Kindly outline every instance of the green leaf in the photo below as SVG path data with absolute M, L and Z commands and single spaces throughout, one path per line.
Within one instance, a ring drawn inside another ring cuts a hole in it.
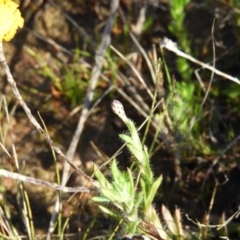
M 137 232 L 137 227 L 141 221 L 139 219 L 138 221 L 132 222 L 127 222 L 123 230 L 123 234 L 133 234 Z
M 142 192 L 138 193 L 138 195 L 136 201 L 135 199 L 134 206 L 131 213 L 130 213 L 126 216 L 129 221 L 137 221 L 138 219 L 138 214 L 140 211 L 140 207 L 139 205 L 141 204 L 143 197 L 144 193 L 143 195 L 143 192 Z
M 134 145 L 134 143 L 131 137 L 125 134 L 119 134 L 119 137 L 128 144 Z
M 146 183 L 143 179 L 140 179 L 140 182 L 143 194 L 143 198 L 144 204 L 145 204 L 147 200 L 146 201 L 147 197 L 148 193 L 147 194 Z
M 121 180 L 122 178 L 123 173 L 120 172 L 117 166 L 117 164 L 115 158 L 112 162 L 111 167 L 111 172 L 113 176 L 115 182 L 119 182 L 120 178 Z
M 132 199 L 136 198 L 135 197 L 134 181 L 133 178 L 132 173 L 130 169 L 127 169 L 129 181 L 129 193 Z
M 150 189 L 148 195 L 146 199 L 145 206 L 148 207 L 151 205 L 156 194 L 157 190 L 158 190 L 160 185 L 162 181 L 162 175 L 158 177 L 153 184 Z
M 107 213 L 105 214 L 112 216 L 110 217 L 119 218 L 119 216 L 114 212 L 110 210 L 110 209 L 103 206 L 100 206 L 99 204 L 99 208 L 100 208 L 102 212 Z
M 107 180 L 100 170 L 98 170 L 96 165 L 94 165 L 94 169 L 95 171 L 94 173 L 96 177 L 99 182 L 101 187 L 106 188 L 111 188 L 111 185 Z
M 128 145 L 127 144 L 128 148 L 133 155 L 138 161 L 141 165 L 144 165 L 144 159 L 145 161 L 144 157 L 144 154 L 142 150 L 143 149 L 137 149 L 133 146 Z
M 143 173 L 145 177 L 149 182 L 150 183 L 152 183 L 153 179 L 153 175 L 150 165 L 150 161 L 148 151 L 146 146 L 144 144 L 143 153 L 144 157 L 143 158 L 144 160 L 142 168 L 143 169 Z
M 104 197 L 108 198 L 110 201 L 115 202 L 113 201 L 117 201 L 121 202 L 122 199 L 118 192 L 114 191 L 113 189 L 105 188 L 101 188 L 101 191 Z
M 132 141 L 133 139 L 133 144 L 136 148 L 140 148 L 140 149 L 142 148 L 142 144 L 138 133 L 136 128 L 133 122 L 132 123 L 132 129 L 129 129 L 131 135 Z
M 127 144 L 127 146 L 131 153 L 135 156 L 138 161 L 142 164 L 144 159 L 144 156 L 141 143 L 140 144 L 136 143 L 132 140 L 132 138 L 127 135 L 123 134 L 121 134 L 119 135 L 121 139 L 125 141 Z
M 109 202 L 111 201 L 107 198 L 100 196 L 96 196 L 92 197 L 92 200 L 96 202 Z

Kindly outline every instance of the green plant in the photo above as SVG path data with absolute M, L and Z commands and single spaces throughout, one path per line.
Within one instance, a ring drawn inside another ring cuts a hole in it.
M 233 16 L 236 22 L 237 26 L 240 26 L 240 16 L 239 12 L 240 8 L 240 2 L 237 0 L 231 0 L 229 3 L 229 4 L 233 9 Z
M 144 23 L 144 31 L 149 31 L 153 25 L 154 21 L 154 20 L 152 16 L 148 16 L 148 17 Z
M 53 66 L 49 66 L 48 64 L 41 64 L 45 61 L 42 56 L 31 49 L 27 48 L 28 53 L 32 55 L 38 62 L 42 67 L 36 70 L 37 73 L 51 80 L 54 86 L 59 93 L 65 100 L 70 101 L 71 108 L 80 103 L 84 97 L 88 83 L 87 79 L 89 78 L 90 73 L 89 69 L 83 67 L 79 64 L 79 60 L 80 56 L 89 56 L 89 52 L 80 51 L 77 47 L 74 51 L 74 55 L 71 64 L 65 64 L 60 61 L 55 60 L 56 67 L 58 71 L 55 70 Z
M 178 228 L 179 223 L 179 219 L 175 221 L 168 210 L 164 207 L 164 220 L 168 221 L 168 230 L 164 228 L 152 203 L 162 181 L 162 175 L 155 179 L 150 166 L 150 160 L 148 151 L 146 146 L 142 145 L 136 128 L 134 124 L 125 114 L 122 104 L 118 101 L 114 100 L 112 103 L 112 108 L 115 114 L 116 114 L 120 117 L 127 127 L 129 131 L 129 135 L 125 134 L 119 134 L 120 138 L 126 143 L 127 147 L 134 158 L 134 161 L 131 168 L 121 172 L 117 165 L 116 159 L 112 161 L 110 169 L 112 177 L 112 181 L 110 183 L 97 167 L 96 168 L 95 174 L 99 182 L 101 195 L 93 197 L 93 200 L 98 203 L 101 210 L 106 214 L 115 219 L 124 226 L 123 230 L 123 234 L 145 233 L 152 235 L 154 229 L 158 239 L 171 239 L 172 236 L 182 238 L 182 227 Z
M 185 12 L 185 8 L 186 6 L 189 2 L 189 0 L 180 0 L 182 1 L 177 0 L 173 0 L 171 1 L 170 2 L 170 11 L 172 18 L 172 20 L 169 26 L 169 30 L 178 38 L 178 44 L 179 46 L 185 53 L 190 54 L 191 52 L 190 46 L 190 42 L 186 28 L 184 26 Z M 183 79 L 188 81 L 191 80 L 192 70 L 191 66 L 189 64 L 186 59 L 182 58 L 178 58 L 177 61 L 177 68 L 181 75 Z
M 167 99 L 167 103 L 170 108 L 169 110 L 169 114 L 173 124 L 175 134 L 175 138 L 181 139 L 184 135 L 185 140 L 191 143 L 191 147 L 195 149 L 202 149 L 197 141 L 193 140 L 200 137 L 200 128 L 197 122 L 197 118 L 199 118 L 200 108 L 200 97 L 198 89 L 197 90 L 196 85 L 192 80 L 193 70 L 186 58 L 178 57 L 176 61 L 178 71 L 182 77 L 181 81 L 177 80 L 176 83 L 168 74 L 168 80 L 170 93 Z M 185 13 L 185 8 L 189 1 L 189 0 L 174 0 L 170 2 L 170 11 L 172 18 L 172 20 L 169 26 L 169 30 L 178 38 L 178 47 L 186 53 L 191 55 L 190 41 L 187 30 L 184 25 Z M 208 148 L 204 148 L 207 152 L 208 152 Z

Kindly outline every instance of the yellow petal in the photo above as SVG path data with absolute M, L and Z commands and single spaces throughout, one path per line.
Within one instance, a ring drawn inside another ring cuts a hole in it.
M 24 19 L 21 16 L 21 14 L 18 8 L 18 4 L 10 0 L 0 0 L 0 41 L 4 40 L 7 41 L 11 40 L 14 36 L 15 35 L 18 28 L 22 28 L 24 23 Z

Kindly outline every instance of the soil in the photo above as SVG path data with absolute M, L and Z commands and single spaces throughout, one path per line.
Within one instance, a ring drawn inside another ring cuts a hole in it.
M 4 42 L 4 52 L 20 93 L 38 121 L 42 125 L 39 114 L 43 120 L 51 137 L 64 153 L 66 153 L 76 129 L 92 68 L 83 71 L 87 64 L 94 65 L 95 48 L 64 16 L 64 12 L 72 17 L 97 44 L 101 41 L 101 34 L 109 13 L 109 1 L 84 0 L 62 1 L 53 1 L 60 7 L 61 11 L 49 1 L 40 0 L 34 1 L 20 1 L 21 11 L 25 21 L 25 26 L 11 42 Z M 220 182 L 211 217 L 214 223 L 224 212 L 228 217 L 237 209 L 239 204 L 240 168 L 239 141 L 221 156 L 221 152 L 239 134 L 239 93 L 232 97 L 225 89 L 230 88 L 228 80 L 215 83 L 222 92 L 217 96 L 213 96 L 220 117 L 213 124 L 215 128 L 214 134 L 219 142 L 215 144 L 216 154 L 208 155 L 199 152 L 195 155 L 188 154 L 180 163 L 182 178 L 176 181 L 176 170 L 171 150 L 161 142 L 161 147 L 152 158 L 152 166 L 156 175 L 163 174 L 164 180 L 161 193 L 156 197 L 156 206 L 158 210 L 163 202 L 172 212 L 177 205 L 183 214 L 183 223 L 188 227 L 195 228 L 184 216 L 185 214 L 200 221 L 207 210 L 216 181 Z M 217 54 L 216 68 L 233 76 L 240 76 L 240 41 L 240 28 L 234 15 L 235 9 L 224 1 L 206 1 L 205 5 L 192 0 L 187 7 L 185 24 L 192 42 L 192 49 L 197 49 L 197 58 L 205 62 L 211 61 L 212 55 L 211 28 L 215 16 L 215 39 Z M 56 182 L 54 158 L 50 147 L 43 138 L 30 123 L 23 110 L 16 100 L 2 70 L 0 70 L 1 92 L 6 99 L 8 111 L 11 115 L 11 124 L 7 123 L 3 106 L 1 117 L 1 129 L 8 134 L 0 140 L 11 155 L 11 159 L 1 150 L 1 168 L 15 171 L 12 145 L 13 141 L 22 174 L 51 182 Z M 73 162 L 90 175 L 92 171 L 92 162 L 101 164 L 105 161 L 93 147 L 92 142 L 103 156 L 111 157 L 122 144 L 117 134 L 126 131 L 125 125 L 112 113 L 110 104 L 113 98 L 123 102 L 128 116 L 139 126 L 145 119 L 115 90 L 106 96 L 92 112 L 86 122 Z M 97 207 L 91 202 L 90 197 L 93 193 L 83 195 L 80 200 L 77 194 L 70 202 L 66 202 L 72 195 L 64 192 L 63 218 L 66 219 L 73 211 L 67 231 L 70 235 L 65 239 L 79 239 L 87 229 L 90 223 L 98 213 Z M 57 194 L 55 190 L 40 186 L 24 183 L 28 193 L 33 215 L 34 226 L 38 235 L 46 235 Z M 152 16 L 153 22 L 150 28 L 142 32 L 138 39 L 145 50 L 150 51 L 158 39 L 165 36 L 175 41 L 179 40 L 167 29 L 171 19 L 167 1 L 149 1 L 147 16 Z M 56 44 L 47 43 L 46 40 L 51 40 L 70 51 L 79 48 L 84 52 L 88 52 L 89 56 L 81 55 L 82 66 L 79 62 L 74 73 L 81 77 L 82 81 L 75 103 L 65 92 L 66 88 L 60 89 L 57 84 L 62 84 L 67 69 L 76 66 L 75 57 L 67 54 Z M 17 182 L 8 178 L 3 178 L 2 183 L 5 189 L 4 198 L 11 208 L 12 221 L 20 233 L 26 234 L 25 227 L 19 212 L 16 193 L 18 186 Z M 117 19 L 111 33 L 113 45 L 126 55 L 136 50 L 136 46 L 124 36 L 123 23 L 118 13 Z M 142 1 L 132 1 L 121 0 L 120 4 L 131 25 L 135 24 Z M 96 237 L 104 235 L 115 224 L 102 215 L 100 222 L 91 231 L 90 236 Z M 105 65 L 102 72 L 115 84 L 131 97 L 135 97 L 114 75 Z M 139 56 L 139 70 L 147 83 L 151 84 L 150 74 L 145 62 Z M 175 62 L 176 58 L 173 53 L 166 53 L 166 59 L 172 75 L 178 76 Z M 121 167 L 125 169 L 129 165 L 131 160 L 127 150 L 123 151 L 117 158 Z M 86 180 L 74 172 L 67 185 L 72 186 L 84 185 Z M 108 88 L 109 84 L 100 79 L 97 87 L 94 101 Z M 143 88 L 135 84 L 133 87 L 145 100 L 146 105 L 151 106 L 151 102 Z M 129 78 L 133 78 L 131 71 L 118 60 L 119 67 Z M 207 175 L 211 165 L 216 158 L 220 159 L 213 172 Z M 150 129 L 147 144 L 151 142 L 155 129 Z M 58 158 L 58 167 L 62 172 L 63 162 Z M 203 80 L 205 85 L 208 81 L 210 75 L 206 73 Z M 227 137 L 230 128 L 233 134 Z M 240 88 L 235 83 L 234 88 Z M 104 172 L 109 173 L 107 167 Z M 80 205 L 75 208 L 76 202 Z M 226 178 L 230 179 L 224 184 Z M 43 39 L 36 35 L 37 32 Z M 239 222 L 239 218 L 233 221 Z

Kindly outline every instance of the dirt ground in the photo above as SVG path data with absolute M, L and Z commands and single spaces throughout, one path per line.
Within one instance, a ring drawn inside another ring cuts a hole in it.
M 58 88 L 56 82 L 61 81 L 65 70 L 74 65 L 74 57 L 70 56 L 55 44 L 48 43 L 44 40 L 52 40 L 69 51 L 78 48 L 89 53 L 89 57 L 81 56 L 82 60 L 93 66 L 94 62 L 95 50 L 82 34 L 64 16 L 65 12 L 74 19 L 81 28 L 99 44 L 101 37 L 101 33 L 109 13 L 109 1 L 101 1 L 93 0 L 53 1 L 60 7 L 61 11 L 49 1 L 40 0 L 34 1 L 21 1 L 21 11 L 25 21 L 25 26 L 10 43 L 4 43 L 4 52 L 20 92 L 35 117 L 40 123 L 39 112 L 54 142 L 66 153 L 77 125 L 80 114 L 78 107 L 82 107 L 87 87 L 80 88 L 80 93 L 75 104 Z M 173 154 L 164 144 L 152 158 L 152 166 L 156 175 L 163 174 L 164 180 L 161 193 L 156 197 L 156 207 L 160 209 L 162 202 L 172 210 L 177 206 L 181 209 L 184 224 L 194 229 L 194 225 L 185 218 L 185 213 L 192 218 L 201 220 L 208 209 L 216 178 L 223 183 L 226 175 L 230 181 L 218 187 L 216 201 L 211 215 L 213 223 L 224 211 L 228 217 L 238 208 L 240 194 L 240 169 L 239 140 L 221 156 L 221 152 L 239 135 L 239 94 L 229 99 L 224 90 L 228 87 L 229 81 L 223 81 L 219 84 L 223 90 L 221 96 L 214 98 L 222 120 L 216 127 L 217 136 L 219 141 L 216 147 L 219 151 L 214 155 L 208 155 L 200 154 L 187 156 L 181 163 L 182 178 L 181 183 L 174 181 L 176 175 L 174 165 Z M 192 49 L 198 49 L 198 59 L 207 62 L 212 60 L 211 28 L 215 16 L 215 37 L 217 52 L 216 68 L 233 76 L 240 76 L 240 26 L 234 22 L 233 14 L 234 10 L 226 1 L 205 1 L 201 4 L 192 0 L 186 10 L 186 27 L 192 40 Z M 6 98 L 9 112 L 13 111 L 10 128 L 4 141 L 5 146 L 12 155 L 10 133 L 16 148 L 17 157 L 22 170 L 22 174 L 56 183 L 56 177 L 52 152 L 45 140 L 30 123 L 23 110 L 14 97 L 2 71 L 0 71 L 1 83 L 1 92 Z M 87 120 L 73 162 L 89 174 L 91 173 L 91 162 L 103 163 L 102 159 L 90 143 L 94 143 L 103 155 L 112 156 L 123 143 L 119 140 L 118 134 L 127 130 L 122 122 L 112 113 L 110 105 L 112 99 L 118 99 L 124 102 L 128 116 L 139 126 L 145 119 L 116 91 L 106 96 L 93 111 Z M 34 224 L 38 234 L 46 234 L 56 197 L 56 191 L 42 186 L 37 186 L 25 183 L 33 213 Z M 166 36 L 176 41 L 176 37 L 167 29 L 171 18 L 168 9 L 168 1 L 149 1 L 148 14 L 154 19 L 151 28 L 142 32 L 138 39 L 145 51 L 151 50 L 153 43 L 157 43 L 158 39 Z M 68 233 L 77 233 L 80 229 L 84 232 L 98 211 L 87 195 L 80 200 L 85 203 L 84 207 L 73 208 L 78 199 L 77 195 L 68 204 L 67 201 L 71 195 L 66 193 L 62 196 L 64 200 L 63 217 L 67 218 L 74 208 L 74 213 L 70 220 Z M 17 208 L 16 185 L 12 179 L 3 179 L 3 184 L 7 191 L 7 201 L 12 205 L 13 223 L 24 235 L 25 231 Z M 136 50 L 135 44 L 124 40 L 123 24 L 118 16 L 112 31 L 112 44 L 125 54 Z M 133 1 L 121 0 L 120 5 L 131 24 L 135 23 L 143 1 Z M 102 216 L 102 221 L 92 231 L 91 236 L 104 235 L 112 223 Z M 9 169 L 14 169 L 13 159 L 9 159 L 2 150 L 0 168 Z M 165 53 L 172 74 L 177 76 L 175 57 L 172 53 Z M 67 186 L 78 186 L 84 184 L 83 178 L 74 172 Z M 127 149 L 117 159 L 124 170 L 129 164 L 130 159 Z M 100 79 L 96 91 L 99 96 L 106 90 L 109 84 Z M 211 164 L 219 156 L 219 161 L 214 173 L 206 177 Z M 147 82 L 150 75 L 144 62 L 140 70 Z M 87 86 L 91 68 L 86 73 L 82 73 L 83 86 Z M 5 132 L 8 127 L 5 116 L 1 113 L 1 127 Z M 120 84 L 117 80 L 111 79 L 114 83 L 131 97 L 131 93 Z M 54 73 L 55 83 L 47 72 L 48 67 Z M 231 128 L 233 133 L 232 137 L 226 138 L 226 131 Z M 150 99 L 142 93 L 147 105 L 151 105 Z M 111 76 L 111 72 L 103 68 L 105 76 Z M 150 131 L 147 143 L 152 139 L 154 133 Z M 133 86 L 140 94 L 142 89 L 137 86 Z M 58 166 L 62 170 L 63 163 L 59 160 Z M 132 76 L 128 68 L 125 74 Z M 209 81 L 206 74 L 204 81 Z M 239 222 L 239 218 L 233 221 Z M 77 111 L 72 114 L 73 109 Z M 204 179 L 206 182 L 203 188 Z

